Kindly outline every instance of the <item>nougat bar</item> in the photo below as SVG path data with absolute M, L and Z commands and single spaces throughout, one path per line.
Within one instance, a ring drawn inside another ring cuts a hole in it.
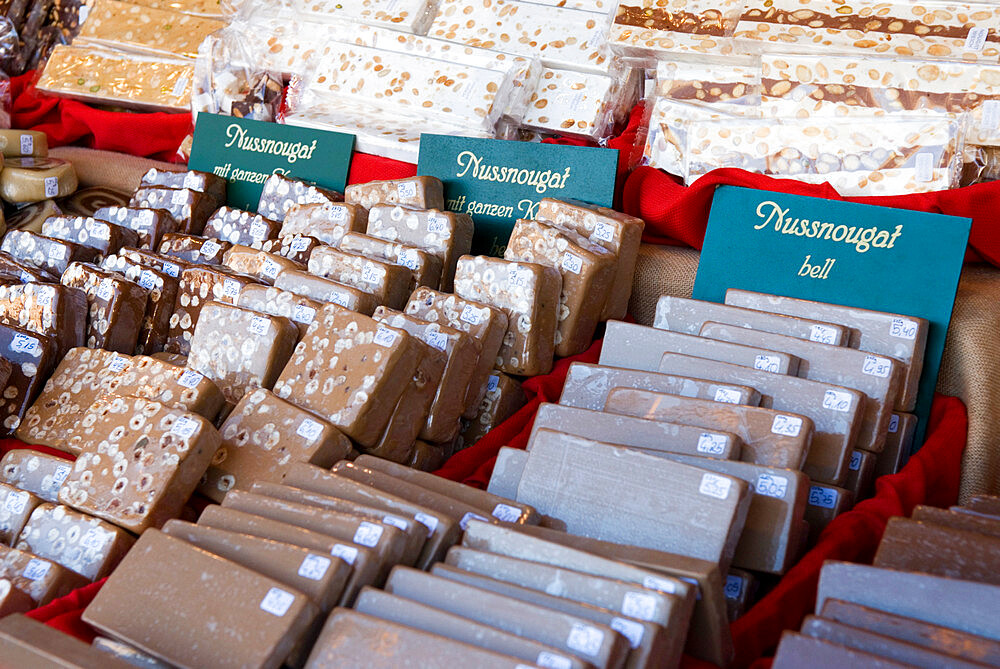
M 134 537 L 124 530 L 108 522 L 61 505 L 45 503 L 35 509 L 14 546 L 19 550 L 29 552 L 41 558 L 48 559 L 76 572 L 91 581 L 98 580 L 111 573 L 134 543 Z
M 455 293 L 461 297 L 487 303 L 503 310 L 508 315 L 508 327 L 497 358 L 497 367 L 507 373 L 529 376 L 548 373 L 552 368 L 562 279 L 558 271 L 553 268 L 533 263 L 520 263 L 483 256 L 464 256 L 459 260 L 455 277 Z
M 80 290 L 56 284 L 25 284 L 21 285 L 0 285 L 0 318 L 9 323 L 36 333 L 55 338 L 59 357 L 71 348 L 84 345 L 86 332 L 87 312 L 87 296 Z
M 441 284 L 442 264 L 441 258 L 417 246 L 388 240 L 357 232 L 346 232 L 338 245 L 341 250 L 394 263 L 408 268 L 411 273 L 409 288 L 410 294 L 419 286 L 437 287 Z
M 223 393 L 213 381 L 196 371 L 152 357 L 140 355 L 132 358 L 131 363 L 113 377 L 107 384 L 108 391 L 114 394 L 138 397 L 157 402 L 176 409 L 197 414 L 209 421 L 213 420 L 222 408 L 224 403 Z M 72 437 L 70 443 L 78 443 Z
M 709 321 L 780 334 L 838 346 L 847 346 L 850 339 L 850 329 L 843 325 L 800 317 L 779 315 L 768 311 L 737 307 L 731 305 L 664 295 L 657 302 L 654 327 L 661 329 L 698 335 L 703 325 Z
M 88 579 L 56 562 L 19 550 L 0 545 L 0 577 L 9 580 L 13 587 L 25 593 L 34 601 L 36 606 L 44 606 L 54 599 L 61 597 L 78 588 L 87 584 Z
M 517 486 L 523 473 L 524 467 L 527 461 L 527 451 L 517 448 L 502 446 L 498 451 L 486 492 L 505 498 L 516 499 Z
M 109 669 L 130 669 L 130 664 L 101 652 L 65 632 L 21 614 L 7 616 L 0 625 L 0 654 L 4 659 L 5 665 L 12 667 L 69 667 L 89 669 L 98 669 L 102 667 Z
M 343 200 L 343 195 L 335 191 L 317 186 L 301 180 L 291 178 L 275 173 L 270 176 L 264 183 L 257 209 L 259 214 L 272 220 L 280 222 L 284 220 L 289 210 L 295 205 L 323 204 L 339 202 Z
M 327 533 L 312 530 L 279 520 L 212 504 L 204 510 L 198 520 L 198 525 L 230 531 L 287 543 L 337 557 L 352 567 L 347 583 L 338 603 L 342 605 L 349 605 L 363 586 L 378 583 L 380 566 L 372 549 L 336 538 Z
M 208 219 L 216 209 L 217 205 L 213 197 L 195 190 L 186 188 L 176 189 L 154 186 L 140 186 L 132 197 L 128 207 L 142 209 L 165 210 L 174 218 L 177 224 L 177 232 L 196 235 L 201 234 Z
M 38 397 L 26 412 L 16 432 L 17 438 L 27 443 L 43 445 L 69 451 L 69 441 L 79 428 L 79 422 L 88 408 L 103 394 L 109 392 L 109 384 L 114 377 L 132 363 L 130 357 L 101 349 L 80 347 L 69 350 L 46 383 Z
M 980 515 L 953 509 L 942 509 L 918 504 L 914 509 L 912 516 L 913 520 L 979 533 L 996 537 L 1000 537 L 1000 519 L 987 515 Z
M 96 249 L 98 253 L 98 259 L 102 259 L 108 255 L 116 252 L 124 246 L 135 247 L 139 242 L 138 234 L 133 230 L 111 223 L 84 216 L 58 216 L 47 219 L 42 226 L 41 234 L 54 238 L 72 242 Z
M 73 466 L 73 462 L 65 458 L 29 449 L 14 449 L 7 452 L 0 461 L 0 481 L 34 494 L 48 502 L 57 502 L 60 486 L 69 474 Z
M 26 262 L 57 276 L 61 275 L 72 262 L 94 262 L 98 260 L 99 253 L 96 249 L 73 242 L 46 236 L 25 230 L 12 230 L 3 239 L 0 249 L 18 260 Z
M 16 540 L 34 509 L 41 504 L 44 500 L 29 492 L 18 489 L 11 485 L 0 482 L 0 544 L 9 546 Z
M 436 476 L 426 472 L 421 472 L 389 461 L 366 455 L 362 455 L 354 461 L 355 466 L 382 472 L 394 478 L 412 483 L 423 488 L 478 508 L 484 513 L 504 522 L 523 524 L 537 524 L 540 519 L 538 512 L 528 504 L 524 504 Z
M 385 585 L 386 592 L 444 610 L 490 626 L 552 646 L 602 668 L 620 667 L 628 653 L 628 642 L 609 626 L 557 611 L 440 577 L 403 567 L 396 567 Z
M 136 248 L 122 248 L 117 255 L 125 258 L 130 262 L 161 271 L 171 277 L 178 278 L 183 270 L 195 267 L 195 265 L 183 261 L 176 257 L 166 256 L 154 251 Z
M 101 265 L 103 269 L 121 274 L 128 280 L 147 290 L 148 296 L 146 308 L 135 349 L 136 354 L 153 354 L 161 351 L 166 341 L 169 331 L 169 320 L 174 311 L 180 282 L 178 278 L 164 272 L 144 266 L 123 255 L 113 255 L 105 258 Z
M 408 298 L 411 272 L 403 266 L 347 252 L 331 246 L 323 246 L 314 249 L 309 258 L 308 270 L 312 274 L 360 289 L 372 295 L 377 303 L 395 309 L 400 309 L 404 307 Z
M 726 303 L 776 313 L 811 318 L 825 318 L 851 328 L 850 347 L 890 357 L 905 364 L 905 376 L 902 390 L 893 406 L 904 411 L 911 411 L 915 405 L 919 382 L 922 372 L 929 326 L 926 319 L 850 307 L 731 289 L 726 293 Z
M 279 274 L 289 270 L 301 270 L 306 268 L 303 263 L 294 262 L 282 256 L 241 245 L 234 245 L 225 252 L 223 259 L 223 265 L 235 272 L 253 276 L 263 283 L 269 285 L 273 284 Z
M 491 430 L 506 420 L 526 404 L 527 398 L 519 382 L 511 377 L 496 370 L 486 378 L 486 392 L 474 417 L 468 420 L 460 436 L 461 444 L 456 449 L 472 446 Z
M 911 451 L 918 419 L 915 415 L 907 413 L 893 413 L 889 419 L 888 430 L 886 434 L 885 447 L 881 453 L 877 454 L 875 473 L 876 478 L 886 475 L 898 473 L 907 460 Z
M 158 248 L 162 239 L 165 234 L 175 232 L 178 228 L 178 223 L 166 209 L 143 208 L 135 208 L 124 206 L 101 207 L 93 213 L 93 218 L 104 221 L 134 230 L 139 236 L 139 246 L 146 249 L 153 250 Z
M 885 442 L 885 436 L 893 407 L 906 374 L 905 365 L 896 360 L 854 349 L 829 345 L 776 334 L 709 322 L 702 329 L 702 336 L 749 346 L 770 346 L 786 351 L 802 360 L 797 376 L 821 382 L 834 384 L 862 392 L 866 395 L 856 446 L 874 452 L 882 452 Z
M 328 618 L 309 658 L 309 667 L 364 666 L 373 669 L 388 669 L 408 664 L 423 666 L 466 663 L 484 669 L 517 669 L 526 665 L 518 658 L 489 651 L 479 647 L 351 610 L 338 608 Z
M 255 278 L 226 270 L 202 266 L 183 269 L 175 309 L 170 319 L 170 331 L 164 349 L 168 352 L 188 355 L 191 349 L 191 341 L 204 305 L 211 301 L 215 301 L 235 305 L 243 287 L 257 283 Z
M 344 201 L 351 204 L 358 204 L 369 210 L 375 205 L 382 203 L 396 204 L 424 209 L 444 209 L 443 184 L 438 178 L 425 176 L 417 176 L 398 180 L 374 181 L 362 184 L 352 184 L 347 187 L 344 194 Z
M 269 219 L 261 215 L 229 207 L 224 205 L 214 212 L 205 224 L 203 232 L 204 236 L 216 238 L 234 244 L 249 246 L 258 249 L 265 240 L 277 238 L 282 223 Z
M 562 277 L 562 290 L 560 294 L 555 354 L 564 357 L 581 353 L 590 346 L 613 283 L 615 266 L 613 253 L 571 231 L 563 231 L 540 222 L 521 219 L 515 224 L 504 254 L 506 260 L 538 263 L 557 269 Z
M 730 384 L 720 381 L 707 380 L 699 374 L 682 375 L 666 374 L 585 363 L 572 363 L 569 368 L 559 400 L 561 405 L 599 411 L 603 408 L 608 392 L 615 387 L 629 387 L 684 396 L 742 405 L 757 406 L 761 405 L 761 393 L 752 384 L 739 381 Z M 697 359 L 699 365 L 702 359 Z
M 781 637 L 772 666 L 776 669 L 793 669 L 804 666 L 830 668 L 852 666 L 863 666 L 872 669 L 904 669 L 913 665 L 899 663 L 880 656 L 860 651 L 844 646 L 790 631 L 784 631 Z
M 298 345 L 274 387 L 275 394 L 284 399 L 292 399 L 298 405 L 325 417 L 362 447 L 374 446 L 387 423 L 389 414 L 400 398 L 414 373 L 418 362 L 416 342 L 408 333 L 382 325 L 363 315 L 340 310 L 326 313 L 310 325 L 307 334 Z
M 604 540 L 621 542 L 683 554 L 719 563 L 726 569 L 731 561 L 750 505 L 747 483 L 730 476 L 716 474 L 605 443 L 547 430 L 539 430 L 535 434 L 517 491 L 517 500 L 532 505 L 541 513 L 565 521 L 568 532 Z M 636 495 L 609 506 L 607 492 L 620 480 L 627 480 L 638 490 L 661 490 L 655 495 Z
M 451 294 L 442 293 L 427 287 L 420 287 L 413 292 L 406 306 L 405 313 L 430 322 L 436 322 L 466 332 L 478 340 L 481 346 L 481 351 L 465 400 L 464 418 L 470 419 L 476 416 L 489 386 L 488 378 L 494 368 L 502 342 L 508 326 L 507 312 L 483 302 L 467 300 Z
M 456 542 L 461 531 L 457 522 L 453 521 L 449 515 L 376 488 L 304 463 L 293 463 L 284 478 L 284 484 L 384 510 L 391 513 L 410 516 L 426 527 L 427 537 L 416 565 L 420 569 L 428 568 L 431 563 L 444 557 L 445 550 Z
M 763 346 L 723 345 L 731 342 L 718 342 L 694 335 L 664 330 L 621 321 L 608 321 L 598 364 L 609 366 L 657 372 L 663 354 L 671 352 L 749 367 L 773 373 L 795 375 L 798 371 L 799 359 L 787 353 Z
M 279 236 L 277 239 L 267 240 L 261 246 L 262 251 L 286 258 L 303 266 L 307 265 L 309 257 L 314 249 L 324 243 L 312 236 L 297 234 Z
M 375 297 L 370 293 L 355 287 L 298 270 L 287 270 L 280 273 L 274 282 L 274 286 L 322 302 L 329 302 L 360 314 L 371 315 L 377 306 Z
M 14 587 L 11 581 L 5 578 L 0 578 L 0 618 L 26 613 L 36 607 L 32 599 L 24 592 Z M 5 661 L 11 662 L 12 658 L 5 654 Z
M 20 260 L 5 252 L 0 252 L 0 280 L 11 283 L 57 283 L 59 277 L 24 260 Z
M 92 6 L 86 21 L 81 22 L 79 37 L 81 41 L 115 45 L 122 44 L 137 50 L 178 57 L 195 58 L 198 52 L 198 45 L 210 34 L 222 28 L 225 24 L 220 21 L 164 9 L 160 9 L 111 0 L 97 0 Z
M 785 375 L 773 374 L 740 366 L 667 353 L 661 358 L 660 371 L 682 374 L 698 374 L 721 381 L 738 382 L 757 388 L 761 395 L 760 406 L 807 416 L 814 421 L 815 431 L 803 471 L 814 480 L 841 486 L 847 477 L 850 454 L 859 429 L 866 396 L 859 391 Z
M 818 540 L 822 532 L 836 517 L 850 509 L 854 501 L 850 491 L 839 487 L 822 484 L 812 484 L 809 489 L 805 514 L 805 519 L 809 524 L 809 546 L 814 545 Z
M 257 389 L 242 396 L 220 429 L 222 441 L 198 490 L 213 500 L 221 501 L 229 490 L 234 488 L 249 489 L 254 482 L 262 481 L 280 482 L 290 466 L 296 462 L 305 462 L 327 468 L 346 456 L 351 446 L 350 441 L 329 422 L 282 399 L 265 389 Z
M 859 501 L 870 496 L 874 484 L 877 455 L 856 448 L 851 454 L 848 469 L 848 474 L 843 486 L 852 493 L 854 500 Z
M 814 430 L 813 420 L 805 416 L 756 407 L 748 407 L 625 388 L 615 388 L 608 395 L 604 411 L 654 420 L 661 420 L 732 432 L 743 440 L 740 460 L 767 466 L 800 470 L 806 459 Z
M 305 336 L 309 326 L 316 318 L 323 308 L 324 303 L 298 294 L 292 291 L 265 285 L 249 285 L 242 289 L 237 302 L 238 306 L 260 312 L 290 319 L 298 329 L 300 339 Z
M 0 366 L 0 379 L 3 383 L 3 396 L 0 400 L 0 435 L 13 435 L 43 387 L 59 356 L 56 340 L 52 337 L 37 334 L 30 330 L 0 323 L 0 352 L 2 356 Z
M 291 356 L 297 340 L 298 330 L 289 319 L 260 313 L 233 305 L 212 301 L 206 303 L 199 316 L 191 342 L 187 366 L 213 380 L 222 391 L 226 401 L 235 404 L 247 393 L 257 388 L 271 388 Z
M 454 438 L 460 429 L 459 420 L 465 408 L 464 402 L 481 350 L 479 343 L 468 334 L 445 325 L 430 322 L 405 314 L 379 307 L 373 316 L 376 320 L 405 331 L 445 354 L 446 361 L 426 417 L 426 422 L 420 431 L 420 439 L 432 442 L 445 442 Z
M 471 218 L 467 215 L 442 210 L 442 206 L 416 208 L 400 205 L 383 204 L 371 206 L 368 215 L 367 234 L 389 240 L 420 247 L 438 256 L 442 262 L 440 290 L 451 293 L 456 263 L 461 256 L 470 253 L 474 228 Z
M 162 529 L 163 533 L 280 582 L 305 594 L 324 612 L 331 610 L 339 600 L 351 571 L 351 566 L 341 559 L 287 543 L 177 520 L 169 520 Z
M 126 662 L 131 666 L 137 666 L 146 669 L 169 669 L 169 665 L 144 652 L 139 650 L 128 644 L 111 639 L 107 637 L 99 636 L 92 641 L 92 647 L 103 654 L 112 656 Z
M 739 569 L 731 568 L 726 576 L 725 589 L 727 609 L 730 623 L 743 616 L 751 605 L 757 581 L 756 577 L 750 572 Z
M 448 449 L 448 445 L 434 444 L 417 439 L 414 444 L 413 451 L 410 460 L 406 463 L 410 468 L 421 471 L 430 472 L 438 469 L 442 466 L 449 456 Z
M 216 201 L 217 207 L 225 204 L 227 187 L 225 179 L 212 173 L 197 170 L 179 171 L 162 170 L 155 168 L 151 168 L 141 177 L 140 186 L 155 186 L 179 189 L 185 188 L 208 194 Z
M 1000 574 L 995 563 L 1000 553 L 1000 537 L 992 537 L 980 533 L 899 517 L 889 519 L 873 562 L 873 566 L 906 571 L 916 571 L 952 578 L 1000 585 Z
M 232 246 L 229 242 L 211 237 L 204 237 L 174 232 L 164 233 L 156 249 L 163 255 L 175 257 L 192 264 L 217 265 L 222 264 L 224 255 Z
M 395 623 L 488 650 L 508 655 L 533 664 L 539 661 L 552 666 L 564 667 L 568 669 L 585 669 L 588 665 L 583 661 L 556 648 L 490 626 L 475 622 L 449 612 L 408 599 L 370 588 L 366 588 L 361 593 L 354 608 L 359 613 L 372 616 L 380 620 Z
M 3 160 L 3 170 L 0 174 L 0 198 L 11 203 L 31 203 L 53 198 L 65 197 L 73 193 L 78 188 L 78 179 L 74 166 L 68 161 L 55 158 L 48 158 L 20 157 Z
M 73 470 L 60 489 L 59 498 L 62 503 L 138 533 L 150 527 L 160 527 L 167 520 L 178 516 L 212 459 L 221 442 L 218 431 L 201 416 L 141 398 L 109 396 L 96 400 L 80 423 L 81 449 Z
M 155 530 L 146 532 L 84 612 L 84 622 L 165 661 L 183 666 L 246 667 L 278 668 L 317 615 L 317 607 L 303 594 L 275 580 Z M 136 591 L 135 583 L 152 574 L 157 576 L 148 586 Z M 246 629 L 255 631 L 247 636 Z
M 539 429 L 547 429 L 641 450 L 651 453 L 676 453 L 723 459 L 739 459 L 742 451 L 742 439 L 731 432 L 676 423 L 664 422 L 555 404 L 543 403 L 539 407 L 532 428 L 532 435 Z M 529 435 L 528 449 L 533 439 Z
M 300 235 L 312 237 L 326 244 L 338 245 L 345 232 L 365 232 L 368 219 L 368 210 L 360 205 L 341 202 L 335 203 L 295 205 L 286 212 L 280 232 L 281 237 Z
M 542 221 L 549 221 L 561 228 L 572 230 L 585 237 L 592 243 L 600 245 L 616 256 L 615 275 L 607 301 L 600 320 L 623 319 L 626 313 L 632 289 L 632 284 L 644 223 L 641 219 L 623 214 L 608 208 L 595 206 L 576 201 L 563 201 L 544 197 L 539 204 L 535 217 Z
M 87 296 L 89 311 L 86 345 L 92 348 L 101 348 L 126 354 L 132 354 L 136 348 L 146 310 L 149 291 L 137 284 L 96 266 L 75 262 L 62 274 L 61 283 L 66 286 L 82 290 Z

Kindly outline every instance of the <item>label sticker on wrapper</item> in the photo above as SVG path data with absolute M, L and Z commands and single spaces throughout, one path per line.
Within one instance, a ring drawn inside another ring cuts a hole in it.
M 772 433 L 790 437 L 795 437 L 799 435 L 803 422 L 801 418 L 793 416 L 779 415 L 774 418 L 771 429 Z
M 250 332 L 259 336 L 265 335 L 268 331 L 270 323 L 269 319 L 263 316 L 252 316 L 249 326 Z
M 415 271 L 418 269 L 419 264 L 419 260 L 416 249 L 405 249 L 400 251 L 397 257 L 398 263 L 403 266 Z
M 726 599 L 737 599 L 742 595 L 744 581 L 739 576 L 728 575 L 727 576 L 724 588 L 724 595 Z
M 882 378 L 889 377 L 891 364 L 890 360 L 876 356 L 868 355 L 865 359 L 861 370 L 865 374 Z
M 755 356 L 754 369 L 774 373 L 778 373 L 780 368 L 780 360 L 777 356 L 765 355 L 764 354 Z
M 438 526 L 438 519 L 428 514 L 421 512 L 417 512 L 413 518 L 426 527 L 428 531 L 428 537 L 433 535 Z
M 295 596 L 291 593 L 276 587 L 271 587 L 259 605 L 261 609 L 278 617 L 282 617 L 289 609 L 294 602 Z
M 836 337 L 836 329 L 826 326 L 817 324 L 810 327 L 810 340 L 815 342 L 829 344 L 834 344 Z
M 299 237 L 292 240 L 290 246 L 291 251 L 295 253 L 299 253 L 303 252 L 307 250 L 309 246 L 309 240 L 301 237 Z
M 565 253 L 563 256 L 561 266 L 563 270 L 569 271 L 575 274 L 580 274 L 582 267 L 582 259 L 577 255 L 570 253 Z
M 631 648 L 638 648 L 642 642 L 644 635 L 644 629 L 640 622 L 618 617 L 614 617 L 611 623 L 612 628 L 620 633 L 629 641 Z
M 491 514 L 500 521 L 514 523 L 520 518 L 521 514 L 520 510 L 510 505 L 500 503 L 495 506 Z
M 489 522 L 489 519 L 481 515 L 471 512 L 467 512 L 460 521 L 460 526 L 463 531 L 467 530 L 468 523 L 472 520 L 476 520 L 484 522 Z
M 189 194 L 186 190 L 175 190 L 171 195 L 171 204 L 177 206 L 186 204 Z
M 592 239 L 611 243 L 614 238 L 614 229 L 611 225 L 602 222 L 598 222 L 595 227 L 594 231 L 591 236 Z
M 860 452 L 856 450 L 852 452 L 851 458 L 849 464 L 849 469 L 852 471 L 859 471 L 861 466 L 863 457 Z
M 784 499 L 787 493 L 788 481 L 786 477 L 765 473 L 758 476 L 754 489 L 757 494 L 779 499 Z
M 209 239 L 203 243 L 199 251 L 200 255 L 206 258 L 214 258 L 221 248 L 221 245 L 213 239 Z
M 114 286 L 112 280 L 109 278 L 105 278 L 100 283 L 96 292 L 97 298 L 104 301 L 110 301 L 114 294 Z
M 59 465 L 55 470 L 52 476 L 53 481 L 57 486 L 61 486 L 61 485 L 66 479 L 70 473 L 71 469 L 68 465 Z
M 292 314 L 292 320 L 298 323 L 307 325 L 312 323 L 315 319 L 316 311 L 314 308 L 300 304 L 294 307 Z
M 899 415 L 893 414 L 890 418 L 888 428 L 888 432 L 892 433 L 896 433 L 898 431 L 899 423 Z
M 709 433 L 705 432 L 700 434 L 697 446 L 697 452 L 715 455 L 720 455 L 724 452 L 727 439 L 724 435 Z
M 982 51 L 985 46 L 988 35 L 988 28 L 976 26 L 970 29 L 965 44 L 965 49 L 978 53 Z
M 234 279 L 227 279 L 224 280 L 223 287 L 223 295 L 235 299 L 239 296 L 240 290 L 240 283 Z
M 373 338 L 374 343 L 384 347 L 390 347 L 394 345 L 398 338 L 398 334 L 384 327 L 379 326 Z
M 929 152 L 921 152 L 916 155 L 915 162 L 916 180 L 922 182 L 929 182 L 933 180 L 934 176 L 934 155 Z
M 336 544 L 331 551 L 331 555 L 340 558 L 350 565 L 354 564 L 358 554 L 358 549 L 354 547 L 348 546 L 341 544 Z
M 984 129 L 989 130 L 995 130 L 1000 128 L 1000 101 L 996 100 L 987 100 L 982 103 L 982 113 L 981 124 Z
M 838 491 L 821 486 L 812 486 L 809 492 L 808 505 L 828 509 L 834 509 L 838 500 Z
M 20 136 L 20 153 L 23 155 L 31 155 L 34 151 L 34 145 L 33 136 L 25 134 Z
M 893 318 L 890 327 L 890 336 L 908 340 L 915 340 L 918 328 L 918 324 L 911 320 L 903 318 Z
M 193 370 L 187 370 L 181 374 L 181 375 L 178 379 L 178 384 L 186 388 L 193 388 L 199 384 L 204 379 L 203 375 Z
M 156 287 L 157 281 L 157 277 L 149 270 L 143 270 L 140 275 L 138 283 L 143 288 L 147 290 L 152 290 Z
M 261 220 L 255 220 L 250 224 L 249 233 L 251 238 L 257 241 L 263 240 L 267 234 L 267 227 Z
M 174 263 L 168 262 L 162 262 L 162 270 L 164 273 L 176 278 L 180 273 L 180 267 Z
M 124 370 L 128 364 L 128 360 L 120 356 L 116 355 L 111 361 L 108 366 L 109 370 L 113 372 L 120 372 Z
M 44 193 L 46 198 L 52 198 L 58 196 L 59 188 L 57 177 L 46 177 L 44 180 Z
M 324 556 L 309 554 L 302 562 L 298 570 L 298 575 L 311 580 L 321 580 L 326 573 L 331 563 L 330 559 Z
M 535 663 L 538 667 L 543 667 L 547 669 L 571 669 L 572 665 L 572 661 L 568 658 L 548 651 L 541 651 L 538 656 Z M 528 666 L 519 664 L 517 669 Z
M 11 492 L 6 498 L 4 505 L 5 510 L 13 514 L 22 514 L 29 499 L 29 493 L 25 491 L 20 491 L 18 492 Z
M 425 343 L 441 351 L 445 351 L 447 346 L 448 339 L 446 334 L 439 332 L 431 331 L 425 333 L 424 338 Z
M 499 376 L 493 375 L 488 377 L 487 388 L 487 392 L 495 392 L 499 385 Z
M 414 198 L 417 194 L 417 184 L 414 182 L 403 182 L 397 184 L 397 195 L 401 198 Z
M 170 429 L 170 432 L 184 439 L 189 439 L 194 435 L 200 425 L 197 421 L 186 416 L 179 416 L 174 422 Z
M 38 340 L 22 333 L 15 333 L 10 344 L 10 350 L 17 353 L 24 353 L 36 357 L 40 354 L 40 349 Z
M 382 518 L 383 523 L 397 528 L 404 532 L 407 530 L 408 526 L 407 522 L 403 519 L 395 516 L 387 515 Z
M 111 534 L 95 529 L 91 529 L 80 539 L 79 544 L 85 548 L 92 550 L 99 550 L 103 548 Z
M 643 580 L 643 586 L 648 589 L 654 590 L 668 594 L 676 594 L 676 585 L 668 580 L 652 576 L 646 576 Z
M 322 430 L 322 425 L 316 421 L 306 418 L 300 424 L 295 433 L 311 442 L 315 441 L 319 436 Z
M 640 592 L 628 592 L 624 596 L 622 604 L 622 613 L 627 616 L 638 619 L 648 621 L 652 621 L 656 611 L 656 598 L 651 594 Z
M 191 172 L 187 172 L 184 177 L 183 182 L 183 188 L 197 190 L 201 185 L 201 180 L 198 174 Z
M 23 570 L 22 575 L 26 578 L 32 581 L 36 581 L 46 576 L 49 572 L 52 564 L 36 558 L 32 558 Z
M 442 215 L 432 213 L 427 217 L 428 233 L 444 236 L 449 232 L 447 224 L 447 218 Z
M 592 657 L 597 655 L 604 641 L 605 635 L 603 631 L 593 626 L 579 623 L 574 623 L 568 636 L 566 642 L 566 646 L 570 649 Z
M 461 321 L 474 325 L 479 325 L 482 321 L 482 313 L 479 309 L 471 305 L 465 305 L 461 313 L 460 318 Z
M 182 97 L 189 87 L 189 80 L 187 76 L 180 76 L 175 83 L 171 91 L 173 97 L 178 98 Z M 187 182 L 187 176 L 184 181 Z
M 849 393 L 832 389 L 827 389 L 824 394 L 824 398 L 822 404 L 823 408 L 840 412 L 849 412 L 852 405 L 852 398 Z
M 727 499 L 732 484 L 732 480 L 725 477 L 710 473 L 704 473 L 699 488 L 699 493 L 708 496 L 722 500 Z
M 384 531 L 383 527 L 374 523 L 364 521 L 359 524 L 352 541 L 357 544 L 369 547 L 375 547 L 378 543 Z
M 737 389 L 721 387 L 716 390 L 714 397 L 714 401 L 722 403 L 736 404 L 740 404 L 741 396 L 740 392 Z

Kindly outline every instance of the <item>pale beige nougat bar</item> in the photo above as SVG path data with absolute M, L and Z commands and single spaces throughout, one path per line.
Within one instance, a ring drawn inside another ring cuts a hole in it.
M 36 507 L 15 544 L 14 548 L 54 562 L 92 581 L 100 579 L 112 572 L 134 542 L 133 536 L 123 529 L 103 520 L 59 504 L 46 503 Z
M 280 232 L 280 237 L 299 235 L 310 236 L 326 244 L 337 245 L 346 232 L 364 232 L 368 221 L 368 210 L 361 205 L 340 202 L 336 203 L 294 205 L 286 212 Z
M 409 288 L 410 293 L 420 286 L 429 286 L 434 288 L 440 285 L 442 270 L 442 260 L 439 256 L 413 245 L 396 242 L 357 232 L 346 232 L 340 241 L 339 248 L 348 252 L 391 262 L 408 268 L 411 273 Z
M 404 306 L 408 297 L 411 274 L 409 269 L 400 265 L 344 251 L 334 247 L 325 246 L 314 249 L 309 258 L 308 271 L 313 274 L 360 289 L 372 295 L 378 305 L 384 305 L 398 310 Z
M 345 202 L 360 205 L 370 210 L 375 204 L 386 203 L 397 204 L 425 209 L 444 209 L 443 184 L 438 178 L 426 176 L 418 176 L 399 180 L 374 181 L 362 184 L 352 184 L 345 189 Z

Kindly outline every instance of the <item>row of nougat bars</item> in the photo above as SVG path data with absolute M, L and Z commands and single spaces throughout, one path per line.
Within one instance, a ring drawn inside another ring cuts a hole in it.
M 910 518 L 898 517 L 890 519 L 878 548 L 873 567 L 829 561 L 822 568 L 815 614 L 805 618 L 800 631 L 783 634 L 773 666 L 785 668 L 821 663 L 834 667 L 848 663 L 884 666 L 930 666 L 969 667 L 996 666 L 1000 661 L 1000 628 L 990 614 L 1000 602 L 996 564 L 1000 550 L 1000 498 L 976 496 L 963 505 L 946 509 L 917 505 Z

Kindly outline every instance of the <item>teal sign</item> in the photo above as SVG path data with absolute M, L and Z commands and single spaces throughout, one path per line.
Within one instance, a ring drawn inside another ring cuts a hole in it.
M 926 318 L 930 323 L 916 413 L 919 418 L 916 445 L 922 445 L 971 226 L 971 219 L 720 185 L 715 193 L 694 289 L 694 298 L 723 303 L 728 287 Z
M 230 206 L 256 212 L 264 182 L 275 172 L 341 192 L 345 189 L 355 139 L 352 135 L 199 112 L 188 169 L 211 172 L 228 180 L 227 201 Z
M 417 174 L 437 177 L 444 183 L 446 208 L 452 211 L 469 214 L 476 225 L 472 253 L 502 256 L 514 224 L 518 218 L 533 219 L 539 202 L 544 198 L 573 199 L 608 207 L 612 207 L 619 151 L 608 149 L 422 134 Z

